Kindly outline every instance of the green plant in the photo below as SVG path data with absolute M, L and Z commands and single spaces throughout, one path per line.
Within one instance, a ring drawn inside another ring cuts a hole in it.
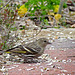
M 1 3 L 3 1 L 1 0 L 0 0 Z
M 65 3 L 64 2 L 63 8 L 67 8 L 67 4 Z
M 45 25 L 49 25 L 48 20 L 46 19 L 44 19 L 44 23 Z
M 2 30 L 0 31 L 0 35 L 1 35 L 1 44 L 2 44 L 2 49 L 8 49 L 9 47 L 12 46 L 12 44 L 10 46 L 9 45 L 10 42 L 9 42 L 12 39 L 12 36 L 11 33 L 12 31 L 17 31 L 17 27 L 14 24 L 16 23 L 14 22 L 16 18 L 17 14 L 16 6 L 14 4 L 12 8 L 11 4 L 10 5 L 9 4 L 4 8 L 4 10 L 0 10 L 1 13 L 0 13 L 0 27 Z M 13 43 L 13 42 L 12 43 Z
M 2 5 L 2 0 L 0 0 L 0 9 Z
M 42 14 L 40 15 L 45 15 L 49 12 L 48 11 L 52 9 L 53 11 L 54 9 L 54 5 L 59 5 L 60 1 L 61 0 L 29 0 L 26 4 L 25 2 L 25 6 L 29 9 L 31 9 L 28 11 L 32 14 L 29 15 L 31 16 L 35 15 L 36 10 L 37 11 L 37 15 Z

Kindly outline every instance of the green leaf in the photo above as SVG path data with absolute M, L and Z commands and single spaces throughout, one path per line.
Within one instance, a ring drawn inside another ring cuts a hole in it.
M 46 15 L 46 11 L 42 11 L 42 15 Z
M 64 2 L 63 8 L 66 8 L 67 6 L 66 2 L 65 4 Z
M 4 2 L 1 0 L 0 0 L 0 2 Z
M 11 30 L 16 31 L 18 29 L 16 27 L 12 27 Z

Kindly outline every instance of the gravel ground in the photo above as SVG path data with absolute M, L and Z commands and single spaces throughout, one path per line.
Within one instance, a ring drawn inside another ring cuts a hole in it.
M 23 64 L 19 63 L 21 64 L 18 63 L 11 65 L 6 66 L 6 68 L 4 72 L 0 72 L 0 75 L 75 75 L 75 57 L 68 57 L 71 56 L 75 55 L 74 50 L 75 52 L 75 49 L 71 49 L 67 50 L 66 51 L 64 50 L 45 50 L 45 53 L 50 55 L 50 59 L 48 56 L 48 61 L 41 63 L 35 63 L 27 64 L 29 63 Z
M 67 31 L 65 30 L 67 29 L 61 30 L 61 31 L 57 29 L 58 30 L 51 29 L 53 30 L 47 30 L 49 31 L 43 30 L 41 32 L 37 37 L 37 38 L 41 36 L 42 37 L 48 36 L 49 37 L 47 38 L 52 37 L 52 43 L 51 45 L 47 45 L 47 46 L 44 53 L 40 58 L 42 59 L 40 60 L 46 60 L 40 63 L 29 63 L 13 62 L 11 64 L 11 61 L 8 61 L 8 64 L 3 65 L 2 68 L 1 70 L 0 68 L 0 75 L 75 75 L 75 38 L 72 37 L 73 38 L 69 37 L 74 35 L 74 37 L 75 37 L 74 33 L 75 33 L 74 29 L 70 31 L 71 30 Z M 67 38 L 63 35 L 67 35 L 68 36 Z M 57 36 L 57 33 L 61 33 L 63 34 L 58 34 Z M 68 34 L 69 33 L 71 34 Z

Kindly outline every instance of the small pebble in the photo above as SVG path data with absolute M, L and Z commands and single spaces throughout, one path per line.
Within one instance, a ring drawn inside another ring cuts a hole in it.
M 52 62 L 46 65 L 48 65 L 49 66 L 53 64 Z
M 57 59 L 57 57 L 54 57 L 54 59 Z
M 18 69 L 18 71 L 21 71 L 23 69 Z
M 66 63 L 66 60 L 62 60 L 63 63 Z
M 26 70 L 28 71 L 33 70 L 35 68 L 30 68 L 28 69 Z
M 66 70 L 61 70 L 61 72 L 69 72 Z
M 67 62 L 72 62 L 72 60 L 70 59 L 68 59 Z
M 72 34 L 72 32 L 68 33 L 71 34 Z
M 44 72 L 43 68 L 42 70 L 41 68 L 41 72 Z

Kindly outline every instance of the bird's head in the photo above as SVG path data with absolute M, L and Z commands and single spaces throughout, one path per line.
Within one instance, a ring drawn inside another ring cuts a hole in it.
M 47 38 L 41 38 L 37 40 L 37 42 L 40 46 L 44 48 L 47 44 L 51 44 Z

